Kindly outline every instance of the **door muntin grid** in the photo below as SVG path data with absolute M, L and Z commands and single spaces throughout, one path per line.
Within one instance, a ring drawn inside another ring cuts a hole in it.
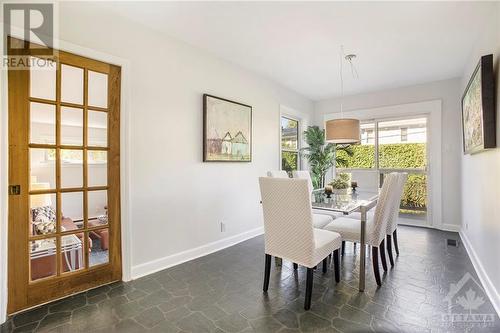
M 59 62 L 55 73 L 40 73 L 35 69 L 30 70 L 30 136 L 28 140 L 29 153 L 30 213 L 28 244 L 30 275 L 30 281 L 35 282 L 58 276 L 76 273 L 107 264 L 110 256 L 109 238 L 110 226 L 107 215 L 108 175 L 109 97 L 108 86 L 109 75 L 81 66 Z M 99 250 L 106 248 L 108 252 L 100 257 L 107 257 L 106 261 L 90 261 L 94 243 L 99 243 Z M 89 87 L 89 74 L 95 79 L 97 87 Z M 97 193 L 99 198 L 106 198 L 100 204 L 95 198 Z M 89 90 L 91 95 L 92 105 L 89 105 Z M 33 218 L 35 209 L 39 214 Z M 55 120 L 51 113 L 55 110 Z M 40 113 L 32 117 L 36 110 Z M 106 89 L 99 93 L 99 89 Z

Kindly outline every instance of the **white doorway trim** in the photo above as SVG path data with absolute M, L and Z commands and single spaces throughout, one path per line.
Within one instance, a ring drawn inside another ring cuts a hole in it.
M 129 60 L 84 47 L 62 40 L 57 40 L 57 49 L 109 63 L 121 66 L 121 91 L 120 114 L 120 138 L 121 202 L 122 280 L 127 281 L 131 279 L 131 213 L 130 196 L 132 192 L 130 177 L 131 164 L 132 158 L 131 154 L 130 131 L 131 122 L 130 83 L 131 66 Z M 8 104 L 7 70 L 0 70 L 1 74 L 0 85 L 1 106 L 0 123 L 0 190 L 0 236 L 0 324 L 6 321 L 7 303 L 7 263 L 8 257 L 7 253 L 8 209 L 8 195 L 6 190 L 8 186 Z M 23 40 L 23 33 L 14 29 L 12 35 Z
M 345 118 L 355 118 L 364 121 L 375 119 L 393 118 L 423 115 L 427 115 L 428 119 L 428 158 L 429 180 L 430 187 L 428 195 L 429 197 L 429 206 L 428 225 L 433 228 L 445 230 L 457 231 L 455 225 L 442 224 L 442 155 L 441 151 L 442 143 L 441 125 L 442 119 L 441 115 L 442 105 L 442 100 L 432 100 L 423 102 L 403 104 L 366 109 L 362 109 L 343 112 Z M 325 114 L 323 118 L 324 122 L 332 119 L 336 119 L 340 118 L 340 113 Z

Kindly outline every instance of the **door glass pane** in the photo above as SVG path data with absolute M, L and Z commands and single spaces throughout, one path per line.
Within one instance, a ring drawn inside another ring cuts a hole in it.
M 49 104 L 30 102 L 30 143 L 47 144 L 56 144 L 56 110 L 54 105 Z
M 380 168 L 390 168 L 394 169 L 403 168 L 413 168 L 424 169 L 426 165 L 426 145 L 427 139 L 426 122 L 426 118 L 417 118 L 413 119 L 398 120 L 379 122 L 379 164 Z
M 61 188 L 79 188 L 83 186 L 83 150 L 77 150 L 61 149 L 61 161 Z
M 83 220 L 84 216 L 83 215 L 84 210 L 83 207 L 83 192 L 66 192 L 61 194 L 61 231 L 68 231 L 73 230 L 80 229 L 84 227 Z
M 284 170 L 290 173 L 291 171 L 298 170 L 298 153 L 296 152 L 282 151 L 282 170 Z
M 102 229 L 94 230 L 89 232 L 89 236 L 92 241 L 91 251 L 89 253 L 89 263 L 90 267 L 102 264 L 105 264 L 109 262 L 109 228 L 104 228 Z
M 88 165 L 87 173 L 88 177 L 88 187 L 97 186 L 107 186 L 107 151 L 89 150 L 87 159 Z
M 297 120 L 290 119 L 285 117 L 281 117 L 281 141 L 282 149 L 287 149 L 294 150 L 298 149 L 298 136 L 299 132 L 298 124 L 299 124 Z
M 63 64 L 61 66 L 61 98 L 62 102 L 72 103 L 77 104 L 83 104 L 83 69 L 76 67 Z
M 30 264 L 30 273 L 32 281 L 56 275 L 57 274 L 56 257 L 56 238 L 49 238 L 47 239 L 37 240 L 29 242 Z
M 44 194 L 30 195 L 30 220 L 29 235 L 32 236 L 50 234 L 56 232 L 56 194 L 51 193 L 49 194 Z M 44 184 L 36 183 L 31 185 L 33 190 L 40 190 L 45 189 Z
M 67 235 L 61 237 L 61 269 L 63 273 L 68 272 L 72 272 L 84 268 L 84 261 L 83 252 L 84 246 L 83 242 L 84 236 L 84 232 L 80 233 Z
M 55 165 L 56 151 L 55 149 L 51 149 L 29 148 L 30 156 L 30 189 L 56 189 L 56 170 Z
M 31 57 L 30 61 L 32 65 L 30 69 L 30 97 L 45 99 L 54 101 L 56 98 L 56 63 L 50 60 L 40 59 L 42 58 Z
M 61 106 L 61 145 L 68 145 L 83 146 L 83 109 L 67 107 Z
M 337 168 L 375 168 L 375 124 L 373 123 L 364 123 L 360 125 L 361 133 L 361 140 L 359 145 L 349 145 L 347 146 L 339 145 L 336 150 L 337 158 Z
M 106 112 L 93 111 L 89 110 L 88 113 L 88 146 L 107 147 L 107 121 L 108 121 Z
M 101 190 L 99 191 L 89 191 L 87 195 L 88 195 L 88 221 L 89 227 L 95 227 L 100 225 L 104 225 L 108 223 L 107 204 L 107 190 Z
M 96 72 L 92 71 L 88 71 L 88 105 L 93 106 L 107 108 L 108 86 L 108 75 L 106 74 Z
M 404 189 L 401 201 L 399 218 L 399 222 L 415 223 L 416 222 L 425 222 L 427 217 L 427 175 L 423 174 L 409 174 Z

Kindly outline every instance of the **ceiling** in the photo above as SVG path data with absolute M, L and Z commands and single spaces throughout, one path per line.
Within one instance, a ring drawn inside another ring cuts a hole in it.
M 265 76 L 313 100 L 340 96 L 339 61 L 339 47 L 344 44 L 346 54 L 355 52 L 358 56 L 354 62 L 360 76 L 354 79 L 349 66 L 344 67 L 346 94 L 356 94 L 452 78 L 461 76 L 475 41 L 484 27 L 483 22 L 497 3 L 448 2 L 240 2 L 114 2 L 105 9 L 200 48 L 210 53 Z

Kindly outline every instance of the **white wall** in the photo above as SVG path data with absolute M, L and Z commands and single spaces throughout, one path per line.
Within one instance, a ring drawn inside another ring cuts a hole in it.
M 461 174 L 460 170 L 461 148 L 460 87 L 460 78 L 448 80 L 389 90 L 353 96 L 346 96 L 343 103 L 345 111 L 372 109 L 387 106 L 415 103 L 438 99 L 442 101 L 441 119 L 442 127 L 441 137 L 442 169 L 446 171 L 442 173 L 442 225 L 451 226 L 458 231 L 461 219 L 460 202 L 460 194 L 461 188 L 459 180 Z M 331 99 L 317 102 L 315 106 L 315 123 L 322 126 L 324 115 L 340 111 L 340 99 Z
M 497 310 L 500 314 L 500 267 L 499 263 L 500 245 L 500 150 L 499 148 L 471 155 L 463 155 L 461 159 L 462 163 L 462 213 L 463 217 L 462 236 L 467 245 L 475 267 Z M 485 19 L 485 26 L 484 33 L 478 41 L 469 59 L 468 64 L 464 71 L 461 83 L 461 91 L 464 91 L 471 75 L 481 56 L 494 53 L 494 61 L 496 73 L 497 101 L 497 146 L 500 146 L 500 3 L 497 3 L 498 11 L 490 13 L 490 17 Z
M 143 274 L 168 262 L 164 258 L 226 238 L 253 230 L 262 226 L 257 177 L 265 174 L 266 170 L 279 168 L 279 121 L 280 105 L 284 105 L 312 116 L 313 105 L 310 101 L 268 80 L 208 54 L 195 48 L 122 19 L 107 16 L 91 3 L 60 3 L 60 39 L 130 60 L 130 76 L 131 144 L 129 154 L 131 161 L 131 239 L 133 274 Z M 202 96 L 204 92 L 241 102 L 253 106 L 253 161 L 249 163 L 202 163 Z M 226 232 L 221 234 L 219 222 L 226 222 Z

